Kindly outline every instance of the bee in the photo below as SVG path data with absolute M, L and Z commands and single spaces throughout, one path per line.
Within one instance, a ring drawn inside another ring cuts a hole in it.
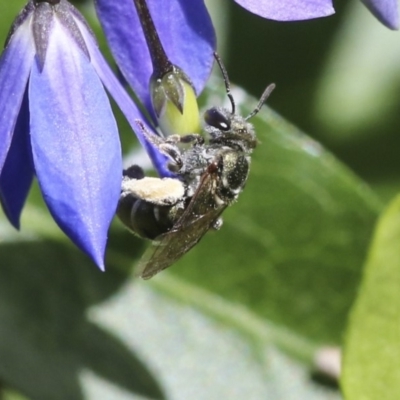
M 221 107 L 213 107 L 207 110 L 204 115 L 205 125 L 204 129 L 209 138 L 207 143 L 201 135 L 191 134 L 183 136 L 175 135 L 164 138 L 148 132 L 141 121 L 136 121 L 147 140 L 170 159 L 169 169 L 177 175 L 173 178 L 156 178 L 146 177 L 141 168 L 135 165 L 124 171 L 120 201 L 118 205 L 117 214 L 123 223 L 134 233 L 153 242 L 142 257 L 137 268 L 138 274 L 144 279 L 148 279 L 171 265 L 195 246 L 210 229 L 218 230 L 222 225 L 221 215 L 226 208 L 236 201 L 243 189 L 248 178 L 251 153 L 258 144 L 254 128 L 247 120 L 257 114 L 276 85 L 270 84 L 264 91 L 255 109 L 246 118 L 236 114 L 236 105 L 231 92 L 229 78 L 220 58 L 215 54 L 216 60 L 222 72 L 225 84 L 226 92 L 231 104 L 231 111 Z M 180 148 L 179 143 L 189 143 L 189 147 L 184 149 Z

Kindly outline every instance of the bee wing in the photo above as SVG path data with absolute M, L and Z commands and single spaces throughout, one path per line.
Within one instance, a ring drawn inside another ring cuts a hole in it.
M 138 274 L 144 279 L 148 279 L 164 269 L 170 266 L 198 243 L 205 234 L 213 225 L 228 204 L 217 204 L 215 200 L 215 187 L 217 177 L 215 173 L 206 172 L 202 178 L 198 188 L 188 206 L 182 215 L 170 231 L 159 236 L 146 251 L 138 265 L 137 270 Z

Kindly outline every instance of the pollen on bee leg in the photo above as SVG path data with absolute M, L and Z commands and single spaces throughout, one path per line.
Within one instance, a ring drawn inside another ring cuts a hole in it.
M 165 178 L 145 177 L 142 179 L 124 179 L 122 182 L 122 195 L 129 195 L 137 198 L 160 206 L 169 205 L 173 205 L 182 199 L 185 193 L 185 189 L 184 185 L 180 180 L 171 178 Z

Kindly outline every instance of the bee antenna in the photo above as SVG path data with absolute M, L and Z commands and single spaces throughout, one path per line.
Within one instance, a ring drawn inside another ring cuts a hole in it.
M 260 110 L 262 106 L 267 99 L 275 88 L 277 86 L 273 83 L 269 85 L 268 85 L 264 91 L 256 107 L 245 119 L 246 121 L 256 115 Z
M 236 107 L 234 99 L 231 93 L 230 83 L 228 75 L 225 67 L 219 55 L 215 52 L 214 51 L 214 56 L 217 62 L 222 73 L 225 85 L 226 91 L 226 93 L 230 101 L 232 106 L 232 110 L 231 113 L 234 114 L 236 110 Z

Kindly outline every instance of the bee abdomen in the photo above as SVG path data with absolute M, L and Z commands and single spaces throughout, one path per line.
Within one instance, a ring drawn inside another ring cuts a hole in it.
M 221 182 L 218 189 L 218 196 L 229 202 L 236 200 L 238 196 L 243 189 L 248 177 L 249 169 L 249 162 L 246 156 L 232 152 L 228 152 L 222 158 L 220 164 L 220 178 Z
M 175 221 L 174 214 L 174 206 L 158 206 L 143 200 L 137 199 L 137 200 L 131 210 L 130 219 L 130 227 L 133 232 L 144 238 L 152 240 L 171 229 Z
M 184 209 L 185 189 L 183 183 L 176 179 L 166 178 L 162 179 L 158 178 L 146 177 L 137 179 L 126 174 L 122 183 L 121 194 L 117 210 L 117 215 L 127 228 L 140 237 L 153 240 L 160 235 L 169 231 L 177 220 Z

